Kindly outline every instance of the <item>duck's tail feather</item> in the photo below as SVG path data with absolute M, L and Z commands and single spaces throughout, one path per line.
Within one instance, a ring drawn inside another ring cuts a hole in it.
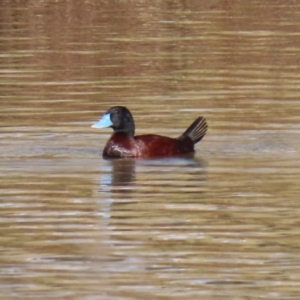
M 187 129 L 178 139 L 183 140 L 184 140 L 187 138 L 191 139 L 194 144 L 195 144 L 201 140 L 205 135 L 207 131 L 208 127 L 208 126 L 204 117 L 198 117 Z

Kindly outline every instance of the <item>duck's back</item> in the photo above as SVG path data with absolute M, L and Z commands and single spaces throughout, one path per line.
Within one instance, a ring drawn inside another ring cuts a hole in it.
M 168 157 L 186 154 L 194 152 L 194 145 L 192 141 L 184 141 L 163 136 L 151 134 L 143 135 L 139 135 L 132 138 L 127 135 L 123 133 L 114 133 L 107 143 L 103 151 L 103 157 L 108 158 L 134 157 L 143 158 Z
M 192 141 L 181 141 L 181 140 L 163 136 L 151 134 L 145 135 L 139 135 L 134 138 L 136 146 L 136 151 L 139 157 L 151 158 L 152 157 L 169 157 L 173 156 L 186 154 L 194 152 L 194 145 Z

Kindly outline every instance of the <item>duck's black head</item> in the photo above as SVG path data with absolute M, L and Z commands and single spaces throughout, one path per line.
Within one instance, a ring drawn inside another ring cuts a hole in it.
M 109 127 L 113 128 L 114 132 L 124 132 L 128 134 L 129 136 L 133 137 L 135 132 L 135 127 L 134 120 L 131 113 L 130 112 L 126 107 L 120 106 L 114 106 L 109 109 L 102 117 L 99 121 L 92 125 L 93 128 L 104 128 Z

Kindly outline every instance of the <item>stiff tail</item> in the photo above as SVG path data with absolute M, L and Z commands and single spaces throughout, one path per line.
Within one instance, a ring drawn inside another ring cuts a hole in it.
M 205 135 L 207 131 L 208 127 L 208 126 L 204 117 L 200 117 L 196 119 L 188 128 L 178 139 L 183 140 L 184 140 L 187 138 L 191 139 L 194 144 L 195 144 L 201 140 Z

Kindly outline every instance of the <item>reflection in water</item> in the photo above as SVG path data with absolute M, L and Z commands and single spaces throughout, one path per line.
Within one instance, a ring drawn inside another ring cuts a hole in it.
M 117 187 L 118 186 L 134 186 L 135 176 L 135 172 L 136 164 L 135 159 L 113 159 L 107 161 L 111 166 L 111 172 L 112 173 L 104 175 L 108 177 L 105 184 Z
M 100 182 L 100 186 L 105 187 L 109 186 L 116 187 L 121 187 L 130 186 L 134 189 L 136 177 L 136 166 L 143 172 L 147 172 L 147 168 L 153 171 L 157 166 L 157 172 L 161 172 L 162 168 L 165 171 L 169 171 L 170 168 L 175 169 L 181 167 L 190 168 L 199 170 L 202 175 L 203 169 L 206 164 L 203 160 L 194 158 L 191 154 L 189 156 L 178 158 L 149 159 L 145 160 L 141 159 L 133 159 L 129 158 L 125 159 L 113 159 L 105 160 L 107 170 L 101 176 Z
M 99 192 L 105 195 L 103 200 L 105 213 L 105 217 L 113 217 L 110 212 L 115 204 L 118 208 L 121 203 L 127 202 L 137 201 L 147 195 L 150 199 L 153 197 L 163 197 L 173 189 L 174 181 L 182 192 L 182 201 L 185 201 L 184 191 L 189 193 L 194 190 L 199 198 L 203 191 L 200 187 L 206 179 L 206 169 L 203 167 L 207 164 L 202 160 L 190 156 L 179 158 L 149 159 L 150 160 L 134 159 L 114 159 L 105 161 L 106 168 L 104 172 L 101 172 L 100 179 L 100 187 Z M 184 169 L 186 173 L 182 172 Z
M 201 218 L 200 214 L 203 209 L 203 201 L 206 196 L 205 188 L 206 174 L 205 162 L 195 158 L 169 158 L 165 159 L 142 160 L 122 159 L 105 161 L 105 175 L 100 180 L 100 189 L 97 194 L 101 200 L 99 204 L 102 208 L 102 223 L 105 230 L 106 245 L 109 245 L 113 255 L 117 257 L 117 261 L 108 261 L 105 266 L 109 271 L 110 281 L 115 282 L 114 276 L 116 267 L 121 274 L 135 273 L 134 277 L 129 276 L 125 279 L 128 285 L 141 286 L 149 285 L 149 281 L 156 282 L 155 289 L 163 284 L 170 274 L 179 274 L 181 254 L 188 252 L 188 244 L 179 241 L 186 238 L 200 238 L 196 245 L 201 246 L 202 230 L 197 224 Z M 150 269 L 152 274 L 146 275 Z M 127 180 L 133 180 L 130 184 Z M 188 228 L 188 232 L 182 233 Z M 148 289 L 152 290 L 151 284 Z
M 101 172 L 100 179 L 100 193 L 104 193 L 105 197 L 103 197 L 103 208 L 102 208 L 105 218 L 111 218 L 111 207 L 114 202 L 114 194 L 122 194 L 124 198 L 130 198 L 135 188 L 135 171 L 136 166 L 135 159 L 129 159 L 119 159 L 105 160 L 105 166 L 106 164 L 105 172 Z

